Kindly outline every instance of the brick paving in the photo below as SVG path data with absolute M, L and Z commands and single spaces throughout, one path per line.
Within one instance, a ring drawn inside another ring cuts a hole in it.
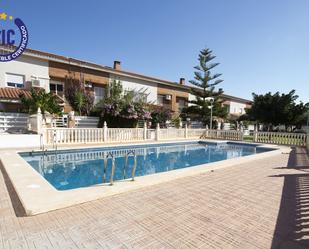
M 4 172 L 0 173 L 0 248 L 66 248 L 174 248 L 220 248 L 224 249 L 235 248 L 249 248 L 294 249 L 309 248 L 309 173 L 309 158 L 304 149 L 299 148 L 290 154 L 284 154 L 258 160 L 249 164 L 241 164 L 228 168 L 180 179 L 107 198 L 31 217 L 23 217 L 23 210 Z

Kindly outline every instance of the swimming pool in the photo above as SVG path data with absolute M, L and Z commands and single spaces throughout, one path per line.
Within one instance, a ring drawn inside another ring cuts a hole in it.
M 49 151 L 44 154 L 40 152 L 24 152 L 19 154 L 57 190 L 66 190 L 80 188 L 110 182 L 110 180 L 117 181 L 132 178 L 132 173 L 136 177 L 185 168 L 233 158 L 246 156 L 273 150 L 270 148 L 265 148 L 254 145 L 233 143 L 232 142 L 222 143 L 196 142 L 186 142 L 142 145 L 122 146 L 90 149 L 68 150 Z M 114 176 L 112 177 L 113 159 L 114 157 Z

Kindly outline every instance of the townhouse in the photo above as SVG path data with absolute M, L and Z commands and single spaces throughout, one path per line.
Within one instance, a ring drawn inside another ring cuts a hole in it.
M 71 82 L 82 82 L 87 90 L 93 92 L 96 103 L 103 99 L 105 95 L 106 86 L 113 80 L 121 80 L 124 91 L 134 91 L 149 103 L 163 106 L 171 110 L 176 114 L 180 112 L 182 108 L 186 106 L 188 101 L 194 97 L 190 93 L 190 86 L 186 85 L 184 78 L 180 78 L 179 82 L 174 82 L 156 78 L 123 70 L 120 61 L 114 61 L 113 67 L 104 66 L 88 62 L 44 52 L 31 49 L 27 49 L 17 60 L 1 63 L 0 68 L 0 111 L 11 112 L 16 112 L 21 108 L 19 95 L 22 93 L 29 94 L 28 90 L 32 87 L 44 88 L 48 92 L 52 92 L 58 96 L 59 102 L 63 107 L 64 112 L 68 112 L 72 109 L 65 99 L 65 88 Z M 245 108 L 249 108 L 252 101 L 228 95 L 223 95 L 224 105 L 228 106 L 231 115 L 238 116 L 244 113 Z

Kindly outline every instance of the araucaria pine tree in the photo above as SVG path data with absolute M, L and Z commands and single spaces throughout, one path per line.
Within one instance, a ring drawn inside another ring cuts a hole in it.
M 212 51 L 207 48 L 200 51 L 199 58 L 199 65 L 194 67 L 197 71 L 194 72 L 194 80 L 188 81 L 192 84 L 196 86 L 196 87 L 191 88 L 191 94 L 195 95 L 195 100 L 190 101 L 193 105 L 185 109 L 185 113 L 190 117 L 195 120 L 201 121 L 205 124 L 210 124 L 210 120 L 211 104 L 213 107 L 213 117 L 216 118 L 220 117 L 222 118 L 226 117 L 227 113 L 226 108 L 222 107 L 222 101 L 220 100 L 220 96 L 223 93 L 222 88 L 215 92 L 215 87 L 224 80 L 220 79 L 221 74 L 215 74 L 211 73 L 212 69 L 220 64 L 211 61 L 216 57 L 212 53 Z

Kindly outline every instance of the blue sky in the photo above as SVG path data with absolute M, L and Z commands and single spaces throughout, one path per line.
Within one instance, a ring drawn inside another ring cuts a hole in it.
M 109 0 L 67 1 L 0 0 L 0 10 L 23 20 L 28 27 L 30 40 L 29 47 L 40 50 L 111 66 L 114 60 L 121 60 L 123 69 L 178 82 L 180 77 L 185 77 L 187 81 L 193 77 L 193 68 L 197 63 L 198 51 L 206 46 L 212 49 L 217 57 L 216 61 L 221 63 L 214 72 L 222 73 L 224 81 L 220 86 L 228 94 L 251 99 L 251 92 L 262 93 L 269 91 L 287 92 L 294 88 L 302 101 L 309 102 L 309 85 L 307 73 L 309 69 L 309 1 L 305 0 L 161 0 Z

